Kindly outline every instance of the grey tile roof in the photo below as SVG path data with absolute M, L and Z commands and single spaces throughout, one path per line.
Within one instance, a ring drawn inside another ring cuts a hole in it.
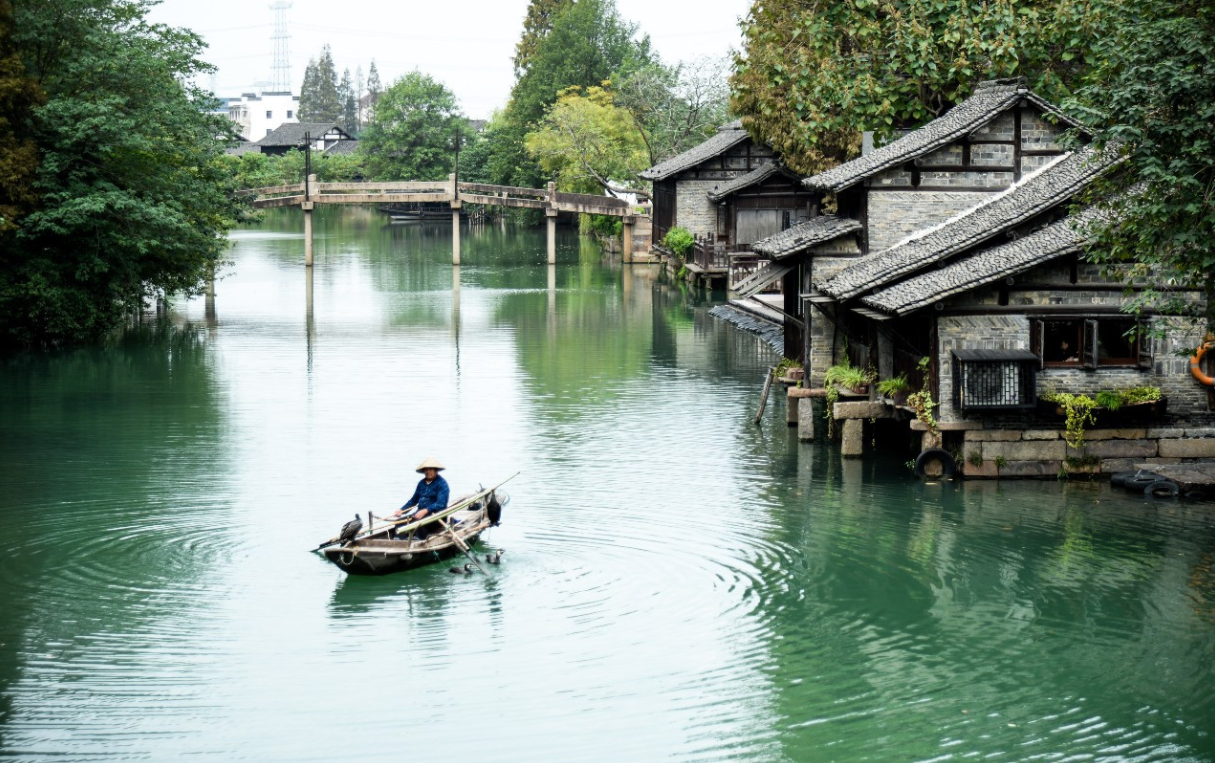
M 1115 151 L 1098 154 L 1093 148 L 1085 147 L 1073 153 L 1065 154 L 1026 177 L 1005 191 L 939 225 L 919 233 L 842 271 L 824 283 L 815 285 L 819 290 L 838 300 L 850 299 L 866 291 L 878 288 L 924 267 L 944 260 L 990 239 L 1069 199 L 1091 182 L 1117 160 Z
M 354 139 L 349 140 L 342 140 L 335 143 L 324 151 L 324 155 L 328 156 L 333 155 L 344 155 L 356 153 L 360 141 Z
M 303 143 L 306 133 L 311 135 L 312 140 L 316 140 L 333 129 L 341 129 L 337 122 L 328 122 L 324 123 L 287 123 L 283 124 L 258 141 L 256 145 L 273 147 L 280 146 L 299 146 Z
M 715 188 L 708 196 L 711 201 L 717 202 L 736 192 L 761 182 L 775 174 L 782 174 L 791 179 L 795 180 L 800 179 L 801 176 L 773 161 L 762 165 L 751 171 Z
M 811 247 L 843 235 L 857 232 L 862 229 L 861 223 L 853 219 L 827 215 L 817 217 L 751 244 L 752 251 L 777 259 L 785 258 L 799 253 Z
M 1022 78 L 1007 80 L 993 80 L 979 83 L 971 96 L 940 117 L 892 142 L 865 155 L 804 180 L 806 187 L 816 190 L 838 192 L 881 172 L 932 152 L 982 127 L 1023 98 L 1068 124 L 1080 126 L 1055 107 L 1029 91 Z
M 225 149 L 224 154 L 238 156 L 248 153 L 260 153 L 260 149 L 255 143 L 247 141 L 241 141 Z
M 1095 215 L 1091 209 L 1048 225 L 1012 242 L 981 250 L 939 269 L 931 270 L 880 290 L 863 298 L 863 304 L 883 312 L 901 316 L 930 305 L 952 295 L 972 290 L 1022 272 L 1055 258 L 1080 250 L 1086 241 L 1085 228 Z
M 718 156 L 736 145 L 749 138 L 749 134 L 743 130 L 739 119 L 721 126 L 716 134 L 700 144 L 680 154 L 668 159 L 640 173 L 639 178 L 654 181 L 660 181 L 709 159 Z

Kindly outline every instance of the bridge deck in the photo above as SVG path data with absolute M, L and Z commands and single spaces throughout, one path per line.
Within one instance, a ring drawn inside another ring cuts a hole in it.
M 411 181 L 407 182 L 309 183 L 307 187 L 302 183 L 243 190 L 240 194 L 256 196 L 252 204 L 256 209 L 287 206 L 309 202 L 325 204 L 383 204 L 421 202 L 445 202 L 453 204 L 453 209 L 463 203 L 483 205 L 629 217 L 634 215 L 632 206 L 624 200 L 603 196 L 559 192 L 548 190 L 486 184 L 433 181 Z

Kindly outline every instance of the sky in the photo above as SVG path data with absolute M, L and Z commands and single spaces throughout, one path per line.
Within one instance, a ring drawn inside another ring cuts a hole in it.
M 293 0 L 287 15 L 293 92 L 298 93 L 308 59 L 318 57 L 324 44 L 330 44 L 338 73 L 361 65 L 365 74 L 374 57 L 383 85 L 416 68 L 444 82 L 458 96 L 464 113 L 471 118 L 485 118 L 506 102 L 514 78 L 512 60 L 529 0 L 328 0 Z M 209 43 L 202 58 L 219 68 L 213 82 L 200 82 L 224 98 L 260 89 L 268 89 L 272 77 L 274 17 L 269 0 L 257 4 L 242 0 L 165 0 L 150 13 L 151 20 L 193 30 Z M 708 55 L 720 56 L 742 46 L 738 20 L 747 13 L 753 0 L 615 0 L 622 18 L 640 24 L 640 32 L 650 34 L 653 46 L 665 63 L 688 61 Z

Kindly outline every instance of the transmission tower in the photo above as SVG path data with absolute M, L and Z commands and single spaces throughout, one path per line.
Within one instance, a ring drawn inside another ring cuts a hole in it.
M 278 0 L 269 6 L 275 14 L 274 33 L 272 37 L 274 45 L 274 52 L 272 86 L 274 92 L 291 92 L 291 72 L 289 50 L 289 36 L 287 24 L 287 11 L 292 7 L 292 3 L 286 0 Z

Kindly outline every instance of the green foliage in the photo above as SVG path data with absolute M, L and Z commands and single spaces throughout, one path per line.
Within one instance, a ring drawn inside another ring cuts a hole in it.
M 362 136 L 359 149 L 371 177 L 388 180 L 442 180 L 453 170 L 457 130 L 467 132 L 466 120 L 460 115 L 455 96 L 446 86 L 429 75 L 415 70 L 400 78 L 378 98 L 372 118 Z
M 922 124 L 964 99 L 978 80 L 1026 75 L 1037 94 L 1056 100 L 1084 75 L 1092 57 L 1086 53 L 1119 16 L 1111 8 L 1120 0 L 997 0 L 980 4 L 966 0 L 856 0 L 852 2 L 808 3 L 798 0 L 756 0 L 744 27 L 745 43 L 734 64 L 732 110 L 748 116 L 747 125 L 755 136 L 772 146 L 792 168 L 805 173 L 819 172 L 858 152 L 860 131 L 873 130 L 888 136 L 893 130 Z
M 1071 447 L 1078 450 L 1083 449 L 1085 442 L 1085 426 L 1096 422 L 1092 412 L 1097 404 L 1095 400 L 1087 395 L 1056 392 L 1049 392 L 1041 396 L 1045 401 L 1057 403 L 1064 409 L 1065 417 L 1065 434 L 1064 438 Z
M 560 190 L 584 193 L 600 193 L 611 185 L 610 181 L 615 180 L 618 186 L 649 166 L 649 156 L 643 139 L 627 111 L 615 105 L 613 93 L 605 87 L 594 86 L 587 88 L 570 88 L 562 92 L 535 130 L 526 135 L 525 144 L 530 155 L 537 159 L 546 176 L 555 177 Z
M 802 363 L 795 359 L 787 358 L 783 358 L 774 368 L 773 373 L 774 378 L 783 378 L 787 376 L 789 371 L 793 369 L 803 369 Z
M 1095 406 L 1115 411 L 1122 407 L 1123 401 L 1121 395 L 1110 391 L 1100 391 L 1094 396 Z
M 360 130 L 357 101 L 358 96 L 348 68 L 344 71 L 338 87 L 338 99 L 342 106 L 342 110 L 338 121 L 346 132 L 353 136 L 357 136 Z
M 994 465 L 996 466 L 997 470 L 1004 468 L 1008 462 L 1006 457 L 1002 455 L 997 455 L 993 460 Z
M 676 226 L 669 230 L 663 239 L 662 244 L 675 255 L 683 259 L 692 251 L 695 241 L 694 236 L 687 229 Z
M 38 165 L 37 146 L 31 136 L 35 109 L 44 102 L 44 94 L 37 82 L 27 73 L 20 54 L 11 38 L 13 22 L 11 4 L 6 0 L 0 0 L 0 251 L 12 245 L 7 238 L 14 233 L 19 219 L 32 209 L 38 197 L 33 185 Z
M 973 466 L 977 468 L 982 466 L 983 460 L 981 451 L 972 451 L 968 456 L 967 461 Z
M 663 159 L 683 152 L 711 137 L 728 118 L 728 84 L 729 58 L 705 58 L 671 67 L 655 61 L 613 81 L 617 105 L 628 111 L 647 146 L 651 166 Z
M 41 158 L 36 177 L 38 204 L 22 218 L 0 254 L 0 341 L 31 345 L 57 344 L 94 338 L 118 325 L 126 314 L 157 293 L 196 293 L 222 258 L 228 230 L 243 211 L 233 197 L 231 177 L 219 163 L 223 145 L 237 137 L 230 119 L 207 113 L 213 104 L 208 94 L 188 83 L 211 70 L 197 58 L 205 44 L 192 33 L 146 22 L 147 4 L 125 0 L 38 0 L 17 7 L 11 48 L 21 54 L 28 72 L 45 90 L 46 102 L 34 112 L 30 133 Z
M 1131 405 L 1143 403 L 1159 401 L 1162 396 L 1162 391 L 1159 387 L 1145 386 L 1126 389 L 1118 393 L 1122 400 L 1122 405 Z
M 878 382 L 877 389 L 879 393 L 885 396 L 890 397 L 910 391 L 911 387 L 908 379 L 905 374 L 900 374 L 890 378 Z
M 557 17 L 573 4 L 573 0 L 530 0 L 524 21 L 522 37 L 516 46 L 516 53 L 513 61 L 517 78 L 522 76 L 529 68 L 543 41 L 550 33 Z
M 938 422 L 933 411 L 938 405 L 933 399 L 930 389 L 930 374 L 931 358 L 926 356 L 920 359 L 918 366 L 923 375 L 923 384 L 920 390 L 909 395 L 907 399 L 907 405 L 914 412 L 916 416 L 927 428 L 930 433 L 934 434 L 938 433 Z
M 830 391 L 835 388 L 837 398 L 839 388 L 857 391 L 871 383 L 876 379 L 876 374 L 873 369 L 853 366 L 846 358 L 842 363 L 828 367 L 824 375 L 824 382 Z
M 1093 78 L 1067 105 L 1096 127 L 1096 145 L 1114 145 L 1127 157 L 1121 172 L 1112 174 L 1094 188 L 1085 201 L 1099 200 L 1107 214 L 1093 224 L 1095 239 L 1086 254 L 1091 261 L 1111 266 L 1127 265 L 1122 277 L 1128 284 L 1134 279 L 1147 286 L 1130 296 L 1129 311 L 1150 306 L 1161 312 L 1188 315 L 1215 332 L 1215 145 L 1210 130 L 1215 121 L 1215 6 L 1206 0 L 1123 0 L 1119 5 L 1126 22 L 1095 43 L 1091 54 L 1096 63 Z M 1204 301 L 1195 303 L 1179 287 L 1200 288 Z

